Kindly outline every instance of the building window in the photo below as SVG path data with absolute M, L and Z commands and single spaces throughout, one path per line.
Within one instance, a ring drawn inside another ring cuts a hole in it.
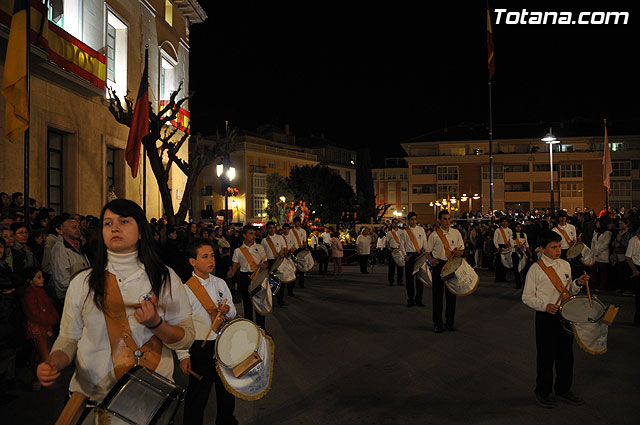
M 115 91 L 119 98 L 123 99 L 127 93 L 127 28 L 126 24 L 110 11 L 108 10 L 106 28 L 107 28 L 106 41 L 107 52 L 106 63 L 107 72 L 106 85 Z
M 631 182 L 627 181 L 611 181 L 611 197 L 631 197 L 631 193 L 632 187 Z
M 582 198 L 582 183 L 578 182 L 574 183 L 560 183 L 560 193 L 562 198 L 569 197 L 577 198 L 578 197 Z
M 173 23 L 173 6 L 170 0 L 165 0 L 165 20 L 171 27 Z
M 494 173 L 493 171 L 494 176 L 494 180 L 497 179 L 503 179 L 504 177 L 503 173 L 504 173 L 502 165 L 494 165 Z M 489 180 L 489 166 L 483 165 L 482 168 L 482 179 Z
M 530 190 L 530 183 L 528 182 L 514 182 L 512 183 L 505 183 L 504 186 L 504 191 L 507 192 L 529 192 Z
M 113 185 L 115 188 L 115 157 L 116 149 L 111 147 L 106 147 L 106 171 L 107 187 Z
M 63 192 L 63 134 L 50 129 L 47 133 L 47 198 L 49 207 L 55 209 L 57 215 L 61 214 L 63 210 L 63 200 L 62 196 Z
M 550 191 L 550 183 L 548 182 L 533 182 L 533 193 L 549 193 Z M 558 183 L 555 179 L 554 182 L 554 190 L 558 191 Z
M 387 180 L 397 180 L 397 176 L 395 171 L 388 171 L 387 170 L 386 175 Z
M 534 164 L 534 172 L 550 172 L 550 164 L 546 163 L 544 164 Z M 559 164 L 554 164 L 554 171 L 558 171 L 559 167 Z
M 429 174 L 436 174 L 438 168 L 434 165 L 418 165 L 412 167 L 412 174 L 416 175 Z
M 529 164 L 514 164 L 510 165 L 504 165 L 504 173 L 521 172 L 529 172 Z
M 271 161 L 271 159 L 268 163 L 269 168 L 271 169 L 275 169 L 275 160 Z
M 400 172 L 399 177 L 400 180 L 408 180 L 408 172 L 404 171 L 402 172 Z
M 617 209 L 618 211 L 622 208 L 629 209 L 631 208 L 631 201 L 615 201 L 611 200 L 610 199 L 609 204 L 612 209 Z
M 253 174 L 252 179 L 252 200 L 253 198 L 252 207 L 252 217 L 265 217 L 266 215 L 265 211 L 266 195 L 266 175 L 262 174 Z
M 396 201 L 396 183 L 394 182 L 388 182 L 387 185 L 387 202 L 391 203 L 395 203 Z
M 582 178 L 582 164 L 561 164 L 560 169 L 560 177 L 563 178 L 577 178 L 575 177 Z
M 573 145 L 567 144 L 569 145 L 561 144 L 560 148 L 560 152 L 573 152 Z
M 624 149 L 623 143 L 610 143 L 610 147 L 611 151 L 623 151 Z
M 162 60 L 161 58 L 160 79 L 160 87 L 161 101 L 168 101 L 172 92 L 177 88 L 175 81 L 175 66 L 178 64 L 167 54 L 161 52 Z
M 458 180 L 458 166 L 437 166 L 437 180 Z
M 82 0 L 50 0 L 49 3 L 48 18 L 58 26 L 62 28 L 74 37 L 82 41 Z
M 616 161 L 612 163 L 612 172 L 611 176 L 616 177 L 631 177 L 631 161 Z
M 401 182 L 401 203 L 405 204 L 408 203 L 408 182 Z
M 458 184 L 437 184 L 437 199 L 444 199 L 454 197 L 458 197 Z
M 435 184 L 416 184 L 412 185 L 412 193 L 415 194 L 432 194 L 437 193 L 437 188 Z

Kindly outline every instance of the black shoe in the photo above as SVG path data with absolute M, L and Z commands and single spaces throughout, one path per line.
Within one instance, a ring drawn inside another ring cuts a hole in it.
M 419 301 L 414 304 L 419 307 L 424 307 L 424 304 L 420 301 Z
M 553 408 L 557 406 L 557 402 L 556 404 L 552 399 L 549 394 L 542 395 L 542 394 L 535 393 L 536 404 L 541 407 L 546 408 Z
M 454 325 L 445 324 L 444 326 L 445 330 L 449 331 L 450 332 L 454 332 L 458 329 L 453 326 Z
M 434 325 L 433 330 L 434 333 L 442 333 L 443 331 L 444 330 L 442 325 Z
M 556 394 L 556 397 L 567 403 L 575 406 L 579 406 L 584 404 L 584 400 L 580 397 L 570 391 L 567 392 L 562 394 Z

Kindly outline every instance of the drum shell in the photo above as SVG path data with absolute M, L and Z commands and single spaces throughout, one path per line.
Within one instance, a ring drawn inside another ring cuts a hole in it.
M 393 260 L 398 267 L 404 267 L 405 265 L 405 261 L 404 256 L 399 248 L 395 248 L 391 253 L 391 256 Z
M 296 267 L 300 272 L 304 273 L 308 272 L 312 269 L 314 265 L 314 261 L 310 251 L 306 250 L 302 250 L 293 256 Z
M 231 369 L 241 363 L 253 353 L 259 350 L 260 344 L 259 328 L 250 320 L 243 318 L 236 318 L 221 328 L 216 337 L 215 346 L 216 360 L 223 366 L 229 369 Z M 252 348 L 250 343 L 249 348 L 246 352 L 248 353 L 246 357 L 242 359 L 238 359 L 232 363 L 227 359 L 223 359 L 220 353 L 222 346 L 226 339 L 226 333 L 230 332 L 239 324 L 243 324 L 246 326 L 250 326 L 250 329 L 255 329 L 255 331 L 258 335 L 257 342 L 255 343 L 255 347 Z
M 286 257 L 278 259 L 273 265 L 271 269 L 280 280 L 281 283 L 289 283 L 295 281 L 296 277 L 296 269 L 295 265 L 291 259 Z
M 454 256 L 449 259 L 444 266 L 441 273 L 442 280 L 445 282 L 455 277 L 456 272 L 462 264 L 463 258 Z
M 567 299 L 561 304 L 557 314 L 565 330 L 569 333 L 573 334 L 573 329 L 572 325 L 575 323 L 598 323 L 603 317 L 606 312 L 606 308 L 603 302 L 596 296 L 591 296 L 591 303 L 593 307 L 588 307 L 588 297 L 584 295 L 574 295 Z M 570 309 L 572 305 L 579 305 L 583 306 L 578 310 L 584 310 L 584 316 L 580 317 L 572 312 Z M 589 309 L 594 314 L 593 318 L 589 316 Z

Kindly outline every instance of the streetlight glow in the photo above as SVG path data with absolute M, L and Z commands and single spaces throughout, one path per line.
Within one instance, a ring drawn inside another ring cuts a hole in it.
M 235 167 L 230 167 L 228 171 L 227 172 L 227 178 L 230 180 L 228 181 L 233 181 L 235 177 L 236 172 Z
M 220 164 L 216 165 L 216 171 L 217 177 L 220 177 L 222 175 L 223 171 L 223 164 Z
M 279 199 L 281 200 L 279 201 L 285 202 L 286 200 L 287 199 L 283 196 L 282 195 Z

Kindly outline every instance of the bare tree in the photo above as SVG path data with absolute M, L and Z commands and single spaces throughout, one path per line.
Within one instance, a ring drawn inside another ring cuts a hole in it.
M 170 125 L 171 121 L 176 119 L 183 103 L 191 97 L 185 97 L 176 101 L 177 96 L 182 86 L 181 82 L 179 87 L 171 93 L 169 102 L 156 114 L 149 103 L 149 134 L 142 139 L 143 147 L 158 185 L 167 220 L 171 224 L 178 224 L 184 221 L 191 205 L 191 195 L 196 186 L 197 180 L 203 169 L 225 153 L 226 149 L 231 149 L 235 138 L 235 131 L 231 131 L 226 138 L 217 138 L 214 142 L 195 135 L 192 141 L 188 130 L 178 134 L 179 129 Z M 134 100 L 126 96 L 124 106 L 113 89 L 108 88 L 109 99 L 109 110 L 118 123 L 131 127 L 134 105 Z M 174 164 L 188 177 L 178 211 L 175 214 L 169 186 L 169 171 Z M 178 153 L 185 142 L 189 142 L 189 156 L 188 160 L 178 157 Z M 167 163 L 163 165 L 163 158 L 167 159 Z

